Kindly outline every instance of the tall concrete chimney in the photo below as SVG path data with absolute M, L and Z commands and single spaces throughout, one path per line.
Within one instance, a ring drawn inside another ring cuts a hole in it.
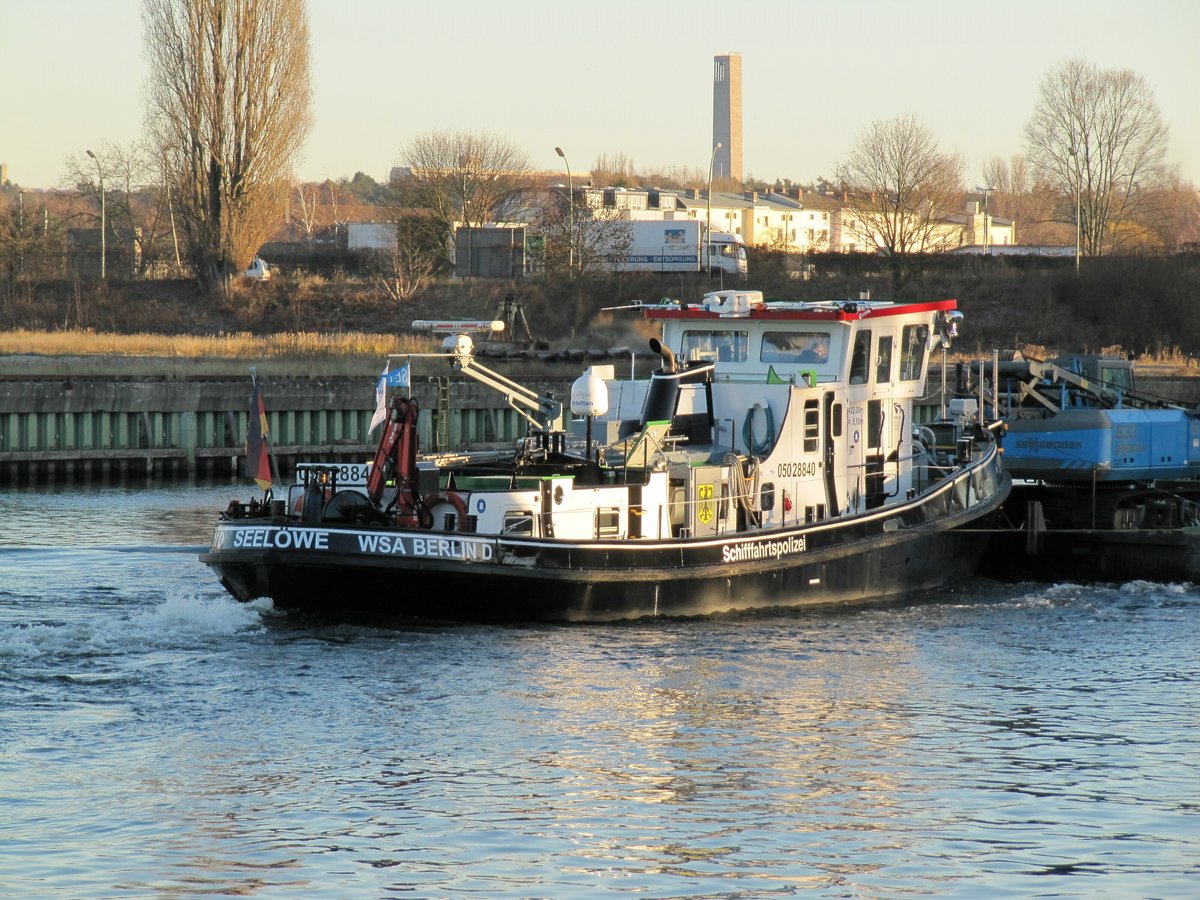
M 721 143 L 721 149 L 717 151 L 713 164 L 713 179 L 732 179 L 740 183 L 743 178 L 742 135 L 742 66 L 740 54 L 731 52 L 715 55 L 714 60 L 713 105 L 713 146 Z

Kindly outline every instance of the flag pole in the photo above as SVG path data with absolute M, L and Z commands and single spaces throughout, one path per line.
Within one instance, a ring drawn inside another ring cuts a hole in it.
M 388 354 L 389 359 L 401 359 L 404 361 L 400 368 L 396 371 L 407 369 L 405 380 L 400 386 L 404 388 L 408 399 L 412 399 L 412 359 L 418 355 L 410 354 L 397 354 Z M 421 356 L 434 356 L 444 358 L 446 354 L 440 353 L 435 354 L 418 354 Z
M 279 469 L 273 441 L 271 437 L 265 411 L 265 403 L 264 401 L 262 420 L 263 427 L 262 436 L 267 445 L 268 455 L 269 474 L 271 478 L 272 488 L 269 492 L 273 494 L 273 487 L 277 480 L 282 485 L 282 480 L 279 476 Z M 257 381 L 256 377 L 257 367 L 250 365 L 249 370 L 251 375 L 253 392 L 257 392 Z M 253 410 L 254 414 L 257 414 L 257 410 Z

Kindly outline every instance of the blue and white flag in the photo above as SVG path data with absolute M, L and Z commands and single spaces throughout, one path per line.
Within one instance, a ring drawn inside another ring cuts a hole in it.
M 390 377 L 387 362 L 384 369 L 375 386 L 375 393 L 376 407 L 369 428 L 369 433 L 374 431 L 379 425 L 386 421 L 387 415 L 386 395 Z
M 388 387 L 403 388 L 410 388 L 410 364 L 406 364 L 389 373 L 385 372 Z

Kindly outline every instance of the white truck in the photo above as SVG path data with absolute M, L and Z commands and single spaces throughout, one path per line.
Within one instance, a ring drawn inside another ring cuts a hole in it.
M 747 259 L 744 243 L 739 235 L 714 230 L 709 232 L 702 222 L 691 220 L 633 220 L 618 223 L 620 227 L 628 230 L 629 241 L 625 251 L 608 256 L 608 261 L 613 271 L 674 272 L 722 271 L 743 277 L 747 272 Z M 707 235 L 708 247 L 704 247 L 703 240 Z M 612 228 L 613 223 L 606 223 L 605 228 Z

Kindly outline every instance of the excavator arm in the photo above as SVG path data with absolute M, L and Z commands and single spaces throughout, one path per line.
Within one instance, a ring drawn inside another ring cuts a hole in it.
M 1029 361 L 1028 365 L 1031 376 L 1030 380 L 1021 384 L 1021 395 L 1035 400 L 1054 413 L 1061 412 L 1062 400 L 1066 392 L 1062 390 L 1061 385 L 1066 385 L 1085 394 L 1098 404 L 1105 406 L 1116 406 L 1117 399 L 1103 382 L 1098 382 L 1084 375 L 1052 362 L 1037 362 Z M 1047 389 L 1059 386 L 1057 403 L 1050 397 Z

